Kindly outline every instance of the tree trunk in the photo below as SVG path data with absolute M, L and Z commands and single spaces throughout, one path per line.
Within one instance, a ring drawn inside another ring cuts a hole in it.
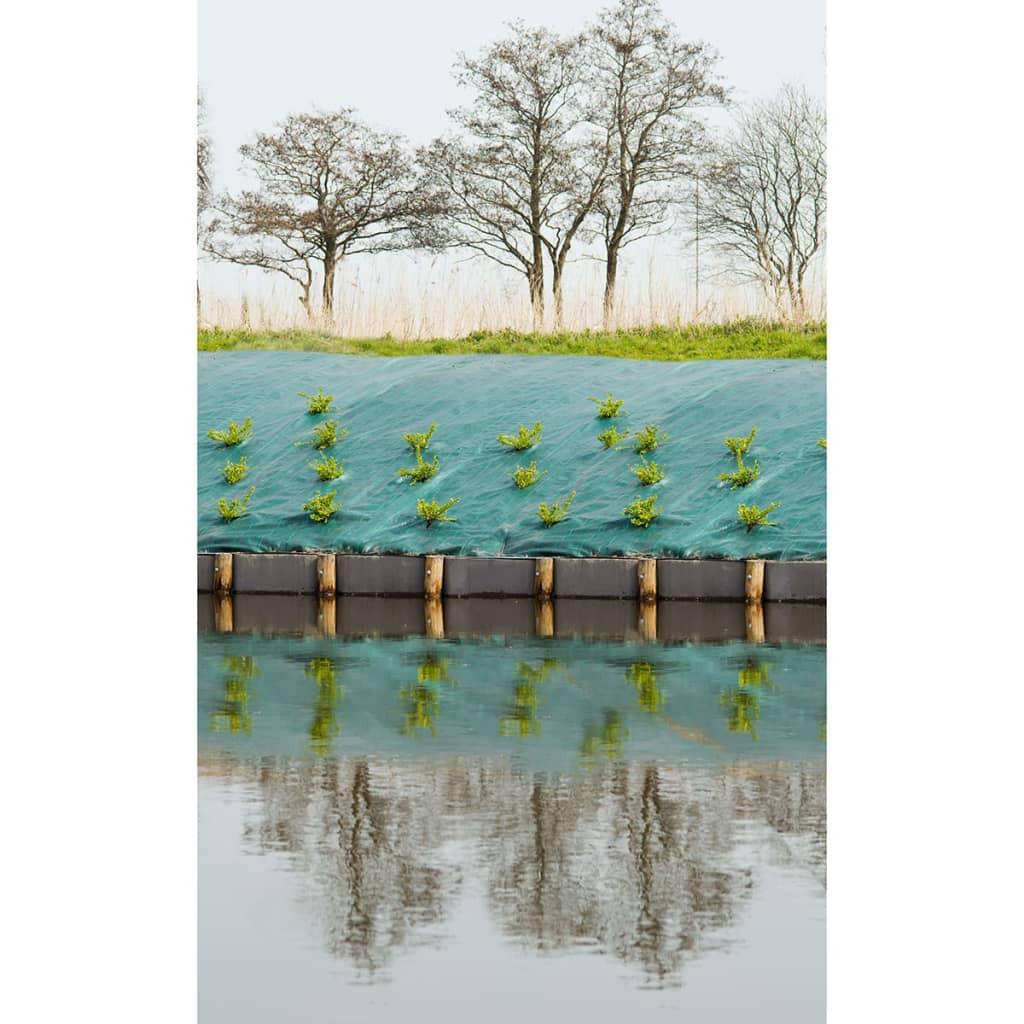
M 553 293 L 556 329 L 561 330 L 564 328 L 564 307 L 562 289 L 562 277 L 564 260 L 560 260 L 553 266 Z
M 322 295 L 322 314 L 325 321 L 331 321 L 333 317 L 334 288 L 336 264 L 336 255 L 332 252 L 328 252 L 323 259 L 323 269 L 324 273 Z
M 544 319 L 543 266 L 542 257 L 535 260 L 530 269 L 528 278 L 533 319 L 533 330 L 535 334 L 543 331 Z
M 617 270 L 617 261 L 618 255 L 617 250 L 609 250 L 607 254 L 606 267 L 606 277 L 603 306 L 603 323 L 605 330 L 611 330 L 613 323 Z

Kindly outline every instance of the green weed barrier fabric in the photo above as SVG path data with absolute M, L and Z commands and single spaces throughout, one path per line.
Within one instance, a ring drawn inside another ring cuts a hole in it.
M 668 363 L 580 357 L 464 356 L 369 358 L 298 352 L 239 352 L 199 354 L 198 449 L 198 550 L 264 552 L 332 550 L 366 553 L 439 553 L 488 556 L 609 556 L 642 554 L 665 557 L 823 559 L 826 553 L 826 453 L 816 442 L 826 433 L 825 364 L 800 360 L 740 360 Z M 663 466 L 667 477 L 659 485 L 641 486 L 629 468 L 641 462 L 629 439 L 621 450 L 604 450 L 595 437 L 609 425 L 633 431 L 652 423 L 671 436 L 649 457 Z M 333 418 L 350 433 L 330 451 L 344 466 L 344 477 L 324 485 L 310 467 L 320 453 L 294 443 L 311 437 L 314 425 Z M 745 435 L 754 425 L 759 429 L 746 463 L 760 462 L 760 479 L 735 491 L 717 477 L 736 468 L 723 437 Z M 440 472 L 426 483 L 411 484 L 397 473 L 416 464 L 403 433 L 426 431 L 433 420 L 439 425 L 424 458 L 439 457 Z M 662 514 L 648 529 L 631 526 L 622 511 L 634 498 L 658 494 Z M 311 521 L 301 506 L 318 491 L 336 490 L 342 510 L 324 525 Z M 496 436 L 542 421 L 543 439 L 530 451 L 512 453 L 497 442 Z M 444 501 L 461 498 L 451 513 L 459 522 L 427 526 L 416 517 L 417 499 Z M 254 436 L 228 449 L 208 439 L 206 431 L 250 416 Z M 764 505 L 781 502 L 770 518 L 779 525 L 748 530 L 737 520 L 738 503 Z M 576 498 L 565 521 L 548 528 L 537 517 L 537 503 L 559 501 L 575 490 Z M 248 516 L 224 523 L 217 510 L 218 499 L 242 495 L 254 485 Z M 310 416 L 299 393 L 320 389 L 335 396 L 335 413 Z M 623 416 L 600 421 L 589 397 L 610 393 L 625 401 Z M 515 488 L 512 471 L 534 459 L 545 476 L 528 489 Z M 224 463 L 246 455 L 249 476 L 231 487 L 223 480 Z
M 200 634 L 198 644 L 198 741 L 200 750 L 227 750 L 239 756 L 313 757 L 334 754 L 403 756 L 516 756 L 535 770 L 566 770 L 616 759 L 686 758 L 690 764 L 726 764 L 738 761 L 810 761 L 824 759 L 826 744 L 826 650 L 809 646 L 624 644 L 563 639 L 497 638 L 451 641 L 411 638 L 387 640 Z

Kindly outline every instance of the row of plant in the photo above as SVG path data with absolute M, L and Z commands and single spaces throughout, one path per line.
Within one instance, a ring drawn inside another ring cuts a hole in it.
M 668 441 L 669 435 L 654 424 L 648 424 L 633 433 L 611 425 L 596 436 L 604 450 L 620 450 L 632 435 L 632 449 L 640 456 L 640 463 L 629 468 L 642 486 L 650 486 L 666 480 L 664 466 L 646 457 Z M 336 446 L 348 433 L 333 419 L 314 426 L 312 437 L 295 442 L 296 446 L 311 446 L 321 457 L 310 465 L 320 480 L 328 483 L 343 477 L 344 467 L 328 450 Z M 433 421 L 425 432 L 410 432 L 402 435 L 415 457 L 415 466 L 398 470 L 399 477 L 415 485 L 436 477 L 441 467 L 437 453 L 429 461 L 423 457 L 438 427 Z M 758 432 L 756 426 L 744 437 L 725 437 L 724 442 L 737 461 L 735 471 L 718 475 L 733 490 L 745 487 L 760 477 L 760 462 L 749 465 L 744 461 Z M 515 434 L 498 434 L 497 442 L 514 453 L 532 450 L 542 439 L 543 424 L 539 421 L 530 426 L 520 425 Z M 661 513 L 657 494 L 646 498 L 637 496 L 622 512 L 632 525 L 646 529 Z M 319 490 L 301 507 L 314 522 L 327 523 L 341 509 L 335 489 L 322 494 Z M 455 517 L 448 514 L 461 499 L 457 497 L 444 501 L 418 499 L 416 513 L 428 528 L 438 522 L 458 522 Z M 238 446 L 253 435 L 252 420 L 247 417 L 240 423 L 231 422 L 225 430 L 210 429 L 207 437 L 227 447 Z M 749 532 L 758 526 L 778 526 L 767 517 L 781 504 L 776 501 L 764 507 L 739 503 L 736 516 Z M 548 528 L 567 519 L 577 493 L 575 489 L 560 501 L 538 503 L 537 516 Z M 232 500 L 220 498 L 217 506 L 225 522 L 244 517 L 255 488 L 251 486 L 245 494 Z M 513 484 L 521 490 L 532 486 L 548 473 L 533 459 L 528 465 L 516 467 L 512 474 Z M 608 393 L 603 399 L 587 397 L 597 405 L 597 419 L 616 419 L 624 414 L 624 401 Z M 333 412 L 333 397 L 319 388 L 316 394 L 298 393 L 307 400 L 307 413 L 314 416 Z M 246 477 L 249 469 L 245 455 L 237 462 L 228 461 L 222 470 L 226 482 L 232 486 Z M 823 449 L 827 448 L 825 437 L 816 442 Z

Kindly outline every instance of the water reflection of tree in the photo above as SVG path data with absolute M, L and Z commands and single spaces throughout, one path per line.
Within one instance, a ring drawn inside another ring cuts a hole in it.
M 738 821 L 762 821 L 786 841 L 780 849 L 824 872 L 824 773 L 819 766 L 737 764 L 723 770 L 689 770 L 678 764 L 599 762 L 592 771 L 566 775 L 521 773 L 509 761 L 454 758 L 415 763 L 331 758 L 304 762 L 270 758 L 244 762 L 224 754 L 224 771 L 257 784 L 260 797 L 245 827 L 245 841 L 262 853 L 284 852 L 303 881 L 307 903 L 321 926 L 327 950 L 358 968 L 369 981 L 380 977 L 393 957 L 412 946 L 440 941 L 439 928 L 462 890 L 462 865 L 482 873 L 489 907 L 501 931 L 532 950 L 596 947 L 639 969 L 649 986 L 679 985 L 685 963 L 717 945 L 754 883 L 748 854 L 735 854 L 752 833 L 736 829 Z M 473 852 L 457 866 L 444 850 L 450 838 Z
M 639 705 L 645 711 L 651 714 L 656 714 L 661 710 L 665 697 L 658 684 L 657 672 L 655 666 L 646 661 L 634 662 L 627 670 L 626 678 L 636 689 Z
M 538 668 L 524 662 L 519 662 L 517 666 L 517 680 L 512 701 L 507 705 L 499 723 L 499 734 L 505 736 L 516 734 L 523 737 L 540 735 L 541 721 L 538 714 L 540 699 L 540 687 L 554 671 L 564 669 L 560 659 L 545 658 Z
M 728 731 L 749 734 L 754 741 L 758 740 L 756 724 L 761 714 L 761 704 L 759 692 L 763 689 L 774 692 L 777 688 L 770 676 L 771 663 L 748 657 L 740 666 L 737 677 L 737 685 L 720 696 L 720 703 L 728 712 Z
M 629 731 L 622 721 L 620 712 L 610 708 L 604 710 L 602 723 L 598 725 L 591 723 L 586 725 L 580 749 L 580 758 L 584 766 L 590 768 L 602 757 L 607 760 L 616 760 L 622 756 L 624 743 L 629 736 Z
M 449 672 L 450 660 L 429 654 L 422 659 L 417 667 L 417 680 L 415 684 L 401 689 L 399 695 L 404 707 L 404 719 L 401 731 L 404 735 L 414 735 L 421 731 L 429 731 L 432 735 L 436 735 L 436 718 L 440 707 L 439 688 L 441 683 L 455 684 Z
M 254 658 L 246 656 L 224 656 L 222 663 L 225 674 L 223 699 L 219 701 L 209 717 L 209 730 L 212 732 L 251 733 L 252 721 L 247 709 L 250 696 L 248 685 L 260 672 Z
M 337 719 L 337 707 L 343 696 L 343 689 L 337 679 L 338 671 L 334 660 L 324 657 L 311 659 L 304 672 L 317 685 L 317 693 L 314 706 L 314 714 L 309 731 L 309 747 L 318 756 L 325 756 L 331 752 L 334 738 L 341 732 L 341 726 Z

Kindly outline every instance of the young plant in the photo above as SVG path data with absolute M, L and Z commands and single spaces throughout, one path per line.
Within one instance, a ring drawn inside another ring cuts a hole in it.
M 423 460 L 420 448 L 415 449 L 417 464 L 413 469 L 400 469 L 398 472 L 401 477 L 408 478 L 411 484 L 421 483 L 435 476 L 439 470 L 439 457 L 435 455 L 432 463 L 428 463 Z
M 755 505 L 748 506 L 741 503 L 737 509 L 737 515 L 740 521 L 746 525 L 747 532 L 752 531 L 755 526 L 778 526 L 777 523 L 769 521 L 768 517 L 773 510 L 780 506 L 781 502 L 774 502 L 762 509 Z
M 723 442 L 738 459 L 747 454 L 757 433 L 757 428 L 755 425 L 746 437 L 726 437 Z
M 224 464 L 223 473 L 225 480 L 228 484 L 233 485 L 245 478 L 248 472 L 246 456 L 243 455 L 238 462 L 234 463 L 229 461 Z
M 522 451 L 532 447 L 540 441 L 542 433 L 542 423 L 538 421 L 530 428 L 521 425 L 515 435 L 501 434 L 496 438 L 498 442 L 515 451 Z
M 321 494 L 319 491 L 302 506 L 303 510 L 309 513 L 310 520 L 320 523 L 327 523 L 342 507 L 335 501 L 337 491 L 331 491 Z
M 320 424 L 313 428 L 313 437 L 307 440 L 295 442 L 296 446 L 310 445 L 317 450 L 323 450 L 333 447 L 349 433 L 347 429 L 339 432 L 337 421 L 332 420 Z
M 536 459 L 534 459 L 526 466 L 517 467 L 513 473 L 513 477 L 516 487 L 522 489 L 531 486 L 535 483 L 544 475 L 549 471 L 546 470 L 542 471 L 538 471 Z
M 644 455 L 653 451 L 670 438 L 666 432 L 660 430 L 654 425 L 646 425 L 634 435 L 634 450 L 639 454 Z
M 662 466 L 658 463 L 641 458 L 641 464 L 630 467 L 631 472 L 635 474 L 642 485 L 652 485 L 660 482 L 664 480 L 665 476 Z
M 624 400 L 616 400 L 609 391 L 604 399 L 599 399 L 589 395 L 587 400 L 594 402 L 598 407 L 597 418 L 602 419 L 615 418 L 620 416 Z
M 340 478 L 343 474 L 343 465 L 333 456 L 321 456 L 319 461 L 309 464 L 312 469 L 316 472 L 320 480 L 327 482 Z
M 760 472 L 759 462 L 755 462 L 753 467 L 746 466 L 742 460 L 742 456 L 737 456 L 737 470 L 732 473 L 723 473 L 718 476 L 721 481 L 730 483 L 732 491 L 745 486 L 759 478 Z
M 827 442 L 825 437 L 820 437 L 817 442 L 817 445 L 823 449 L 823 450 L 827 450 Z
M 242 517 L 248 514 L 247 509 L 250 499 L 255 490 L 255 486 L 250 486 L 249 490 L 243 495 L 233 499 L 229 502 L 223 498 L 219 499 L 218 504 L 219 511 L 222 519 L 229 522 Z
M 412 432 L 404 434 L 404 439 L 414 451 L 421 451 L 427 448 L 432 437 L 436 430 L 437 426 L 436 422 L 432 422 L 428 430 L 423 433 L 416 433 Z
M 252 418 L 246 417 L 241 424 L 232 421 L 225 430 L 210 429 L 207 433 L 209 439 L 229 447 L 236 446 L 249 438 L 253 432 Z
M 299 392 L 299 397 L 304 397 L 307 401 L 307 410 L 308 414 L 323 414 L 331 411 L 334 396 L 325 394 L 322 388 L 318 388 L 317 394 L 313 395 Z
M 428 501 L 421 499 L 417 501 L 417 514 L 426 524 L 428 528 L 435 522 L 457 522 L 456 517 L 451 517 L 445 514 L 461 500 L 457 497 L 442 504 L 436 501 Z
M 637 497 L 624 510 L 624 514 L 634 526 L 646 528 L 661 514 L 661 508 L 657 507 L 658 495 L 653 495 L 644 499 Z
M 577 492 L 573 490 L 562 502 L 555 502 L 550 505 L 541 502 L 538 507 L 538 516 L 545 525 L 549 527 L 567 518 L 568 512 Z
M 622 442 L 630 436 L 630 430 L 619 431 L 613 425 L 597 435 L 597 439 L 606 450 L 616 448 L 620 446 Z

